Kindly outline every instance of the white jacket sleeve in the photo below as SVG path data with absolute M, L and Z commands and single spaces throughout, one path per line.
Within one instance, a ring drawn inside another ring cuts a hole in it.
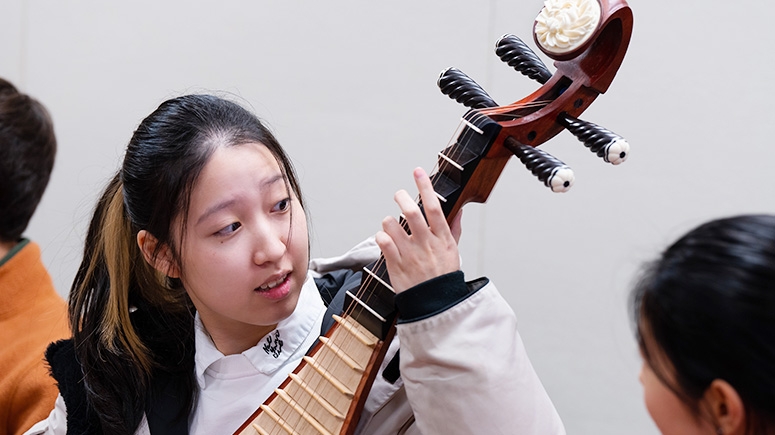
M 425 435 L 481 434 L 494 435 L 565 435 L 565 430 L 561 420 L 530 362 L 517 329 L 516 315 L 491 282 L 471 294 L 463 281 L 462 271 L 458 277 L 443 276 L 420 285 L 397 296 L 400 314 L 397 333 L 400 344 L 400 368 L 402 380 L 415 421 L 408 433 L 420 432 Z M 310 267 L 319 274 L 342 268 L 356 269 L 379 257 L 380 252 L 372 236 L 340 257 L 311 260 Z M 389 429 L 379 427 L 380 433 L 388 433 Z M 402 400 L 392 400 L 393 407 Z M 367 433 L 374 433 L 373 425 Z
M 58 395 L 56 399 L 54 408 L 46 419 L 32 426 L 24 435 L 66 435 L 67 430 L 66 423 L 66 409 L 64 401 L 61 395 Z
M 417 426 L 423 434 L 551 435 L 565 433 L 563 425 L 529 360 L 517 329 L 516 315 L 491 282 L 455 305 L 432 316 L 411 322 L 399 323 L 397 332 L 401 343 L 400 367 L 408 398 L 415 415 Z

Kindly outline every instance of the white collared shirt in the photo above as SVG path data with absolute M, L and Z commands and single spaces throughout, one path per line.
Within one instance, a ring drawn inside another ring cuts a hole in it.
M 302 289 L 296 309 L 289 317 L 278 324 L 277 328 L 265 337 L 255 346 L 239 354 L 225 356 L 217 349 L 207 333 L 198 315 L 195 319 L 195 361 L 196 379 L 200 390 L 196 409 L 190 420 L 190 435 L 225 433 L 233 433 L 258 408 L 298 365 L 303 357 L 319 336 L 326 308 L 312 277 L 309 273 Z M 33 426 L 26 434 L 33 435 L 66 435 L 66 407 L 60 394 L 49 417 Z M 135 435 L 146 435 L 150 433 L 146 419 L 142 419 Z
M 195 320 L 195 334 L 196 348 L 195 363 L 196 377 L 200 390 L 196 409 L 190 423 L 190 434 L 233 433 L 272 393 L 296 367 L 320 334 L 321 325 L 326 309 L 313 279 L 309 274 L 302 288 L 297 307 L 289 317 L 278 324 L 277 328 L 266 336 L 255 346 L 239 354 L 225 356 L 217 349 L 207 333 L 198 315 Z

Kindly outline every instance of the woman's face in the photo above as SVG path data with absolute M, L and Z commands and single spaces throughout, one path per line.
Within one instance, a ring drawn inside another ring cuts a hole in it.
M 276 159 L 263 144 L 250 143 L 236 146 L 218 147 L 204 168 L 192 191 L 185 232 L 182 241 L 180 278 L 195 306 L 205 327 L 220 351 L 226 354 L 239 353 L 254 345 L 280 321 L 289 316 L 295 308 L 306 276 L 308 263 L 308 236 L 304 212 L 296 196 L 288 187 Z M 179 235 L 180 221 L 172 228 Z
M 704 418 L 698 414 L 664 383 L 644 357 L 639 378 L 644 390 L 644 401 L 648 411 L 659 430 L 664 435 L 682 435 L 717 434 L 716 430 L 709 417 Z M 653 363 L 659 366 L 659 373 L 667 377 L 667 381 L 676 386 L 674 371 L 665 354 L 658 349 L 655 343 L 643 327 L 644 340 L 650 351 L 654 356 Z M 703 412 L 702 407 L 699 412 Z

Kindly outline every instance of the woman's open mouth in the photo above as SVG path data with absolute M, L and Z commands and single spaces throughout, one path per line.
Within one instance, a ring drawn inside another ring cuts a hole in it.
M 290 278 L 291 274 L 288 273 L 277 279 L 262 285 L 254 290 L 264 297 L 271 299 L 282 299 L 290 293 Z

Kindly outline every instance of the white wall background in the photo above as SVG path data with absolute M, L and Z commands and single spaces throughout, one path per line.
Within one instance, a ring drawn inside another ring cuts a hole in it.
M 43 102 L 53 114 L 60 145 L 52 181 L 26 235 L 42 245 L 44 259 L 61 294 L 66 294 L 80 258 L 82 240 L 97 194 L 117 168 L 124 147 L 137 123 L 166 98 L 195 91 L 227 91 L 249 103 L 273 128 L 297 165 L 312 217 L 313 255 L 335 255 L 377 230 L 383 216 L 397 213 L 391 197 L 399 187 L 413 191 L 411 168 L 435 165 L 435 153 L 446 145 L 464 109 L 437 91 L 435 81 L 440 70 L 453 64 L 479 81 L 499 103 L 510 103 L 532 92 L 538 85 L 502 64 L 493 53 L 494 42 L 503 33 L 514 33 L 532 45 L 531 25 L 543 2 L 536 0 L 362 2 L 341 0 L 323 2 L 275 1 L 131 1 L 2 0 L 0 7 L 0 74 Z M 771 18 L 775 4 L 761 1 L 631 0 L 636 23 L 629 51 L 614 84 L 583 116 L 625 136 L 634 148 L 629 161 L 619 167 L 606 166 L 566 132 L 543 147 L 575 168 L 577 185 L 566 195 L 550 194 L 513 158 L 486 205 L 466 208 L 462 246 L 466 275 L 492 277 L 518 314 L 523 337 L 533 362 L 571 434 L 657 434 L 643 406 L 638 381 L 639 360 L 627 316 L 627 294 L 638 267 L 683 232 L 709 218 L 748 212 L 775 212 L 770 131 L 775 117 Z

